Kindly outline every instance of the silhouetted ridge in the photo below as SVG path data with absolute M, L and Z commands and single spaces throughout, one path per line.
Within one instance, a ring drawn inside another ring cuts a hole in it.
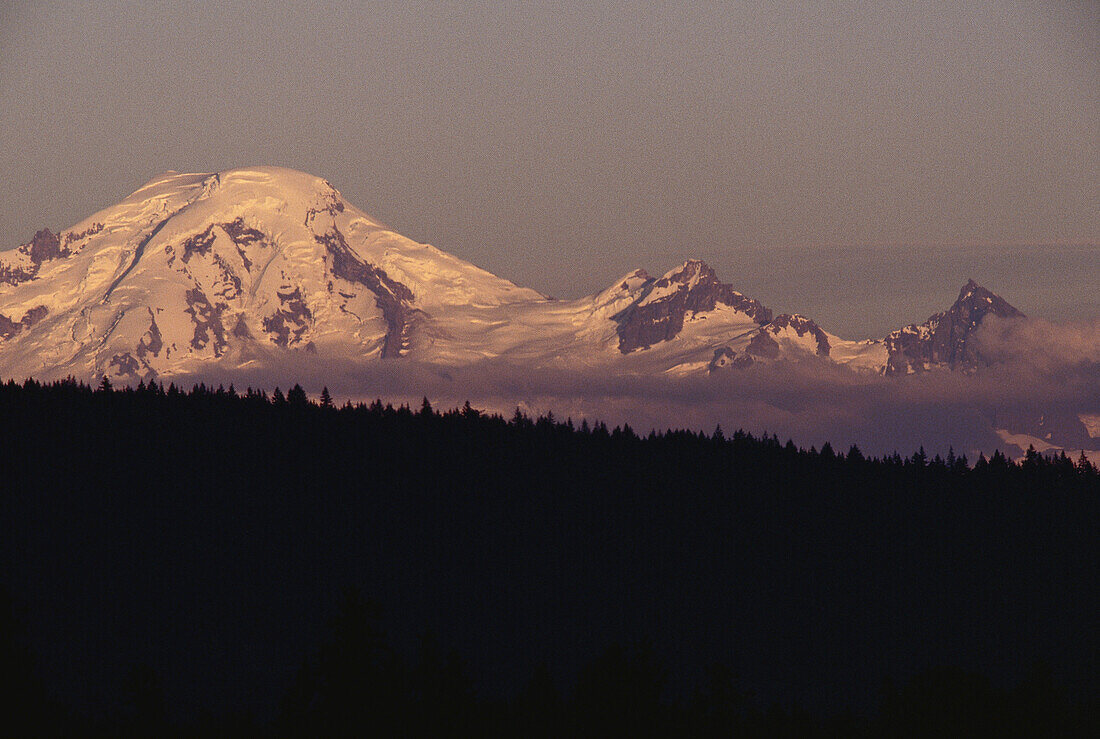
M 1044 714 L 1056 734 L 1100 693 L 1094 616 L 1100 604 L 1100 473 L 1087 461 L 1029 453 L 1025 461 L 914 454 L 868 458 L 858 450 L 810 449 L 745 432 L 652 431 L 514 413 L 509 419 L 466 406 L 449 410 L 370 403 L 313 402 L 299 385 L 285 392 L 138 384 L 135 388 L 27 381 L 0 384 L 0 501 L 7 525 L 0 541 L 0 580 L 20 616 L 2 622 L 9 696 L 24 696 L 8 724 L 23 734 L 101 733 L 327 735 L 375 731 L 411 735 L 603 735 L 615 729 L 712 735 L 732 725 L 751 735 L 830 733 L 828 717 L 853 709 L 831 734 L 893 735 L 922 715 L 952 728 L 1017 726 Z

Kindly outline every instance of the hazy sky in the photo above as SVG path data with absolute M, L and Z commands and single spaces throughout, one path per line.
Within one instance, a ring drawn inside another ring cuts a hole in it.
M 564 298 L 590 294 L 637 266 L 658 274 L 691 257 L 704 258 L 727 281 L 777 310 L 807 313 L 841 336 L 876 335 L 947 306 L 970 276 L 1032 315 L 1078 318 L 1100 314 L 1100 2 L 1058 0 L 1025 2 L 560 2 L 188 3 L 187 2 L 0 3 L 0 246 L 13 248 L 42 227 L 61 229 L 117 201 L 162 170 L 213 171 L 258 163 L 292 167 L 326 177 L 352 202 L 413 239 L 429 242 L 524 285 Z

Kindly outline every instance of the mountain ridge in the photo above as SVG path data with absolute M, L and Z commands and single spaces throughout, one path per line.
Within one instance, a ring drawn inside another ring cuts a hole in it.
M 0 253 L 0 373 L 9 376 L 72 376 L 93 381 L 103 374 L 125 382 L 167 377 L 214 365 L 235 367 L 259 361 L 277 367 L 287 351 L 363 361 L 407 359 L 447 366 L 498 358 L 526 366 L 596 368 L 630 374 L 690 375 L 761 363 L 814 358 L 877 374 L 907 374 L 940 368 L 971 369 L 981 363 L 969 339 L 987 314 L 1011 319 L 1024 314 L 970 279 L 951 308 L 878 339 L 850 342 L 826 331 L 810 317 L 773 311 L 724 282 L 701 260 L 691 259 L 655 278 L 638 268 L 601 292 L 575 300 L 557 300 L 494 275 L 437 248 L 407 239 L 352 205 L 326 180 L 283 168 L 253 167 L 214 173 L 164 173 L 122 200 L 56 235 L 46 228 L 13 252 Z

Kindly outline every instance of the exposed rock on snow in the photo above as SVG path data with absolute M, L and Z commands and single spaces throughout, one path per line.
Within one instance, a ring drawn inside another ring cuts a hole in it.
M 979 285 L 971 279 L 963 287 L 957 300 L 948 310 L 934 315 L 922 324 L 909 326 L 891 333 L 885 340 L 890 355 L 885 370 L 887 375 L 904 374 L 926 370 L 934 366 L 946 366 L 952 369 L 976 366 L 979 358 L 973 350 L 970 338 L 985 317 L 991 315 L 1003 318 L 1023 318 L 1023 314 L 999 297 Z
M 150 181 L 126 199 L 58 235 L 45 228 L 19 249 L 0 254 L 0 377 L 75 377 L 94 382 L 103 374 L 126 382 L 185 373 L 204 367 L 264 366 L 278 374 L 281 358 L 300 351 L 361 362 L 412 360 L 453 366 L 499 357 L 526 366 L 605 368 L 632 374 L 729 372 L 751 364 L 812 357 L 875 373 L 907 373 L 934 366 L 967 366 L 977 360 L 967 340 L 987 314 L 1008 317 L 1022 315 L 998 297 L 970 281 L 949 310 L 879 341 L 846 341 L 824 331 L 810 317 L 773 313 L 758 301 L 735 291 L 700 260 L 690 260 L 657 279 L 637 269 L 598 294 L 577 300 L 555 300 L 516 285 L 431 246 L 410 241 L 349 204 L 328 181 L 283 168 L 257 167 L 210 174 L 167 173 Z

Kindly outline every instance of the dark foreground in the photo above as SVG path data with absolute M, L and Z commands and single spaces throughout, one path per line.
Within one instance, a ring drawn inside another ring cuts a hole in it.
M 864 459 L 858 452 L 805 451 L 766 437 L 676 432 L 640 438 L 631 431 L 516 417 L 509 421 L 468 409 L 445 413 L 374 406 L 320 407 L 294 391 L 289 399 L 200 389 L 187 394 L 155 388 L 125 391 L 10 383 L 0 387 L 0 701 L 0 733 L 169 733 L 604 734 L 608 733 L 894 735 L 991 731 L 1023 735 L 1082 732 L 1096 725 L 1100 684 L 1100 545 L 1100 474 L 1088 463 L 1034 456 L 1021 465 L 993 460 Z

